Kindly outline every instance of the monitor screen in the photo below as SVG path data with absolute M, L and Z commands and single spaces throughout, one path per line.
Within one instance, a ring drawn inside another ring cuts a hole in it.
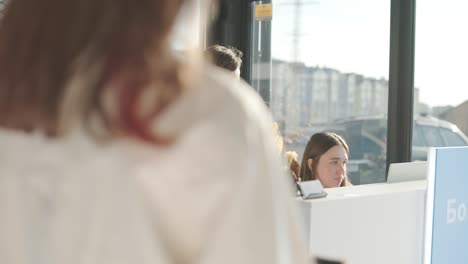
M 413 161 L 415 162 L 395 163 L 390 164 L 389 170 L 388 172 L 387 183 L 393 183 L 410 181 L 425 180 L 427 179 L 427 161 Z

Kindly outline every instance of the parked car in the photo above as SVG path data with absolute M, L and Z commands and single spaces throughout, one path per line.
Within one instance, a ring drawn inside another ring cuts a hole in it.
M 385 117 L 366 117 L 364 118 L 345 120 L 334 123 L 327 131 L 335 132 L 343 136 L 346 140 L 350 148 L 350 152 L 348 166 L 348 174 L 353 184 L 365 184 L 385 181 L 386 153 L 387 121 Z M 468 145 L 468 138 L 452 123 L 428 116 L 418 116 L 414 118 L 413 127 L 413 135 L 412 160 L 426 160 L 428 147 L 465 146 Z

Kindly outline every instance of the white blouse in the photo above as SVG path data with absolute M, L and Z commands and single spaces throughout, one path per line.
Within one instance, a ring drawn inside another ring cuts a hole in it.
M 19 264 L 103 264 L 136 263 L 140 264 L 171 263 L 208 263 L 212 264 L 287 263 L 301 264 L 306 262 L 306 254 L 290 199 L 292 192 L 288 182 L 289 178 L 283 174 L 272 133 L 272 122 L 267 110 L 260 98 L 251 88 L 222 71 L 208 67 L 198 88 L 185 93 L 165 112 L 155 128 L 162 133 L 178 134 L 178 142 L 167 148 L 148 146 L 131 139 L 119 139 L 107 144 L 96 144 L 84 133 L 77 132 L 64 138 L 52 140 L 39 135 L 0 130 L 0 263 Z

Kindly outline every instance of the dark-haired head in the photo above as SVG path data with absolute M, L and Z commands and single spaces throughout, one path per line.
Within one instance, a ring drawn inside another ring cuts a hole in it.
M 242 63 L 242 59 L 243 53 L 239 50 L 233 47 L 227 47 L 219 45 L 214 45 L 209 47 L 206 51 L 207 55 L 213 62 L 217 66 L 228 70 L 233 72 L 240 73 L 240 68 Z

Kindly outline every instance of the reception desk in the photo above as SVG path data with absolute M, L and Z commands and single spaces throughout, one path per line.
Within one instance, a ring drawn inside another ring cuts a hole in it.
M 303 227 L 310 255 L 346 260 L 350 264 L 373 264 L 377 263 L 384 264 L 421 264 L 423 256 L 423 239 L 426 180 L 390 184 L 384 183 L 327 189 L 328 197 L 312 200 L 297 199 L 303 223 Z

